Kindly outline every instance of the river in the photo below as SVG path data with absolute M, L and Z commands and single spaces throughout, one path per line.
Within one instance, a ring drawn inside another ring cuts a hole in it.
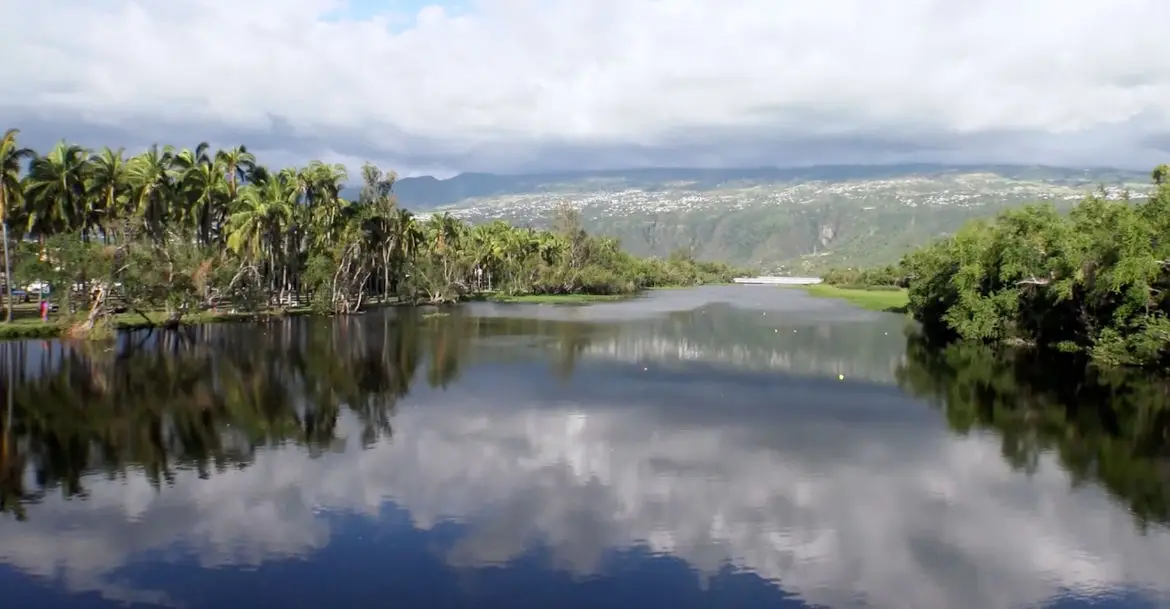
M 905 319 L 766 285 L 655 291 L 637 300 L 581 306 L 471 304 L 442 313 L 390 308 L 347 319 L 292 318 L 265 324 L 218 324 L 169 333 L 123 335 L 116 347 L 40 341 L 0 344 L 5 410 L 0 497 L 0 605 L 14 608 L 223 607 L 618 608 L 630 607 L 989 609 L 1170 606 L 1170 477 L 1166 389 L 1125 377 L 1084 378 L 967 350 L 934 351 L 915 337 Z

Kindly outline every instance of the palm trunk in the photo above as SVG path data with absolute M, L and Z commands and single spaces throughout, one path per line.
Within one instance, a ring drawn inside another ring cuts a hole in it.
M 383 275 L 383 283 L 382 287 L 383 297 L 383 304 L 388 303 L 390 299 L 390 267 L 389 263 L 390 259 L 390 253 L 388 248 L 384 250 L 382 259 Z
M 282 307 L 286 306 L 289 283 L 288 285 L 288 264 L 282 264 L 282 274 L 279 295 L 280 306 Z
M 203 247 L 210 247 L 211 235 L 211 229 L 213 209 L 209 199 L 204 209 L 204 212 L 201 219 L 201 239 Z
M 5 322 L 12 322 L 13 318 L 13 306 L 12 283 L 11 267 L 9 255 L 8 232 L 6 220 L 0 218 L 0 223 L 3 227 L 3 249 L 7 306 L 5 317 Z

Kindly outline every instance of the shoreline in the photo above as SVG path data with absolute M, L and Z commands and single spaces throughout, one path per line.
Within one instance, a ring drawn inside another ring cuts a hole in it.
M 64 339 L 70 328 L 76 323 L 80 323 L 80 319 L 59 319 L 43 322 L 38 318 L 27 318 L 0 323 L 0 342 L 39 339 Z M 232 323 L 265 321 L 286 317 L 315 315 L 311 309 L 274 310 L 254 313 L 202 312 L 186 315 L 177 322 L 177 326 L 189 326 L 218 323 Z M 161 312 L 147 313 L 151 317 L 157 317 L 157 321 L 145 321 L 138 313 L 122 313 L 113 316 L 113 326 L 116 331 L 130 331 L 157 328 L 163 328 L 166 314 Z
M 491 293 L 482 293 L 471 295 L 455 303 L 436 304 L 425 302 L 414 303 L 399 301 L 377 302 L 369 303 L 357 314 L 383 308 L 402 307 L 421 309 L 437 307 L 441 308 L 473 302 L 489 302 L 501 304 L 581 305 L 636 299 L 644 296 L 649 290 L 641 290 L 636 292 L 621 294 L 535 294 L 508 296 Z M 314 311 L 311 307 L 300 306 L 287 309 L 276 309 L 253 312 L 222 312 L 202 311 L 184 316 L 177 322 L 177 326 L 190 326 L 223 323 L 265 322 L 290 317 L 316 316 L 321 317 L 335 317 L 332 313 Z M 11 322 L 0 321 L 0 342 L 26 340 L 67 338 L 68 331 L 75 324 L 80 322 L 80 318 L 59 317 L 43 323 L 39 317 L 21 316 Z M 162 328 L 167 315 L 163 312 L 148 312 L 149 321 L 143 319 L 139 313 L 125 312 L 112 316 L 113 326 L 117 332 Z M 657 289 L 681 289 L 698 286 L 671 286 Z
M 823 298 L 843 300 L 857 307 L 872 311 L 905 315 L 908 311 L 908 291 L 904 289 L 876 289 L 839 287 L 825 284 L 817 284 L 804 286 L 784 286 L 783 290 L 797 288 L 816 298 Z

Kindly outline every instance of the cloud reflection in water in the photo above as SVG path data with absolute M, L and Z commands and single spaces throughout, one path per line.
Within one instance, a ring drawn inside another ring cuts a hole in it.
M 903 608 L 1009 609 L 1040 604 L 1065 594 L 1095 596 L 1138 588 L 1165 600 L 1170 537 L 1162 528 L 1139 534 L 1130 516 L 1094 485 L 1071 489 L 1068 477 L 1048 455 L 1031 477 L 1012 471 L 1001 458 L 999 440 L 985 433 L 959 438 L 946 433 L 936 413 L 890 388 L 753 373 L 642 370 L 629 365 L 592 362 L 579 366 L 567 384 L 524 363 L 478 365 L 445 391 L 418 387 L 400 404 L 394 418 L 395 436 L 362 451 L 358 421 L 345 417 L 340 424 L 349 448 L 312 459 L 293 445 L 261 451 L 251 466 L 214 473 L 206 481 L 185 470 L 159 494 L 135 471 L 116 481 L 89 480 L 85 501 L 46 497 L 27 523 L 0 519 L 0 560 L 40 577 L 61 576 L 73 590 L 98 589 L 115 598 L 132 597 L 130 590 L 110 587 L 107 575 L 147 554 L 177 561 L 191 556 L 204 567 L 233 567 L 313 554 L 339 538 L 329 513 L 353 513 L 379 523 L 390 504 L 407 511 L 415 528 L 430 532 L 454 520 L 464 533 L 440 552 L 450 567 L 471 568 L 507 564 L 542 546 L 554 568 L 580 576 L 604 573 L 604 557 L 614 549 L 638 547 L 680 558 L 702 573 L 715 574 L 728 564 L 757 574 L 814 605 Z

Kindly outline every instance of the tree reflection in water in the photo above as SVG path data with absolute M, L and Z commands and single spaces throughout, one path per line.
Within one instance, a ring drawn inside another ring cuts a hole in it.
M 899 385 L 907 392 L 930 401 L 942 409 L 950 429 L 963 435 L 978 429 L 994 431 L 1002 440 L 1002 456 L 1012 466 L 1026 472 L 1034 471 L 1043 452 L 1052 452 L 1072 477 L 1074 485 L 1097 482 L 1128 507 L 1143 531 L 1151 523 L 1170 525 L 1170 382 L 1129 371 L 1096 371 L 1067 360 L 1056 360 L 1029 353 L 1003 354 L 981 346 L 959 345 L 936 349 L 920 335 L 908 336 L 906 364 L 897 372 Z
M 333 320 L 290 319 L 263 325 L 211 325 L 174 332 L 123 334 L 116 347 L 81 342 L 29 341 L 0 344 L 0 369 L 5 371 L 6 412 L 0 456 L 0 510 L 25 519 L 28 506 L 56 488 L 67 497 L 84 496 L 83 476 L 100 472 L 114 479 L 131 469 L 142 471 L 157 489 L 172 482 L 177 469 L 194 469 L 202 478 L 227 468 L 248 466 L 259 448 L 292 442 L 305 447 L 310 456 L 344 448 L 345 440 L 337 435 L 337 420 L 345 409 L 362 421 L 361 445 L 368 447 L 391 434 L 392 411 L 424 367 L 426 384 L 443 388 L 456 379 L 474 341 L 491 336 L 544 334 L 555 337 L 553 347 L 564 356 L 551 359 L 554 369 L 568 374 L 587 332 L 581 324 L 549 321 L 474 318 L 456 314 L 434 318 L 406 312 Z
M 417 381 L 439 389 L 455 381 L 463 368 L 514 357 L 548 362 L 551 373 L 567 380 L 576 364 L 594 344 L 624 344 L 632 339 L 660 341 L 679 333 L 678 324 L 591 324 L 566 321 L 466 316 L 458 311 L 438 317 L 403 311 L 355 318 L 286 320 L 264 325 L 214 325 L 167 333 L 125 335 L 115 349 L 82 343 L 30 342 L 0 344 L 6 405 L 0 455 L 0 510 L 26 519 L 29 507 L 50 491 L 83 497 L 85 475 L 125 476 L 128 470 L 141 471 L 159 490 L 173 481 L 175 470 L 192 469 L 204 477 L 227 468 L 249 466 L 258 449 L 291 442 L 303 447 L 311 457 L 346 447 L 336 427 L 344 411 L 362 422 L 361 445 L 368 448 L 391 434 L 394 408 Z M 1119 373 L 1093 373 L 1025 355 L 1003 356 L 982 348 L 954 346 L 939 350 L 911 334 L 896 377 L 902 389 L 939 406 L 956 434 L 986 429 L 1001 436 L 1003 457 L 1025 472 L 1036 467 L 1041 452 L 1053 451 L 1077 483 L 1099 483 L 1130 508 L 1140 526 L 1170 523 L 1170 384 Z M 787 359 L 818 358 L 808 343 L 790 343 Z M 856 358 L 873 358 L 875 354 L 860 348 Z

